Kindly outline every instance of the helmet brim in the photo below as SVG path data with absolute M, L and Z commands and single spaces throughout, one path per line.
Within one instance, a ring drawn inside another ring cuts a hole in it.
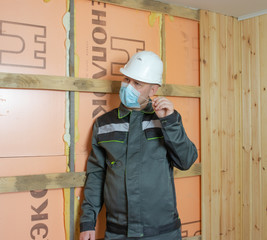
M 134 74 L 134 73 L 128 71 L 124 68 L 120 68 L 120 72 L 124 75 L 138 81 L 151 84 L 156 84 L 161 86 L 161 82 L 158 82 L 154 81 L 156 82 L 151 81 L 151 79 L 146 79 Z

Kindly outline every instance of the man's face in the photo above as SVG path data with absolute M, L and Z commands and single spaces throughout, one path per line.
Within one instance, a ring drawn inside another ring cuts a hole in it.
M 141 107 L 141 109 L 145 107 L 147 104 L 145 103 L 148 103 L 148 99 L 153 96 L 156 92 L 159 86 L 155 84 L 143 83 L 145 82 L 138 81 L 134 79 L 127 77 L 126 76 L 123 80 L 123 82 L 128 83 L 126 84 L 131 84 L 139 93 L 140 91 L 140 97 L 139 95 L 138 101 Z

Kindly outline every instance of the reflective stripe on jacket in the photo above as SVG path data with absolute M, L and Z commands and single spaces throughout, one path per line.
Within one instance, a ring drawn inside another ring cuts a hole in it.
M 119 108 L 113 110 L 99 117 L 94 124 L 92 142 L 92 150 L 87 162 L 87 178 L 84 190 L 84 201 L 82 207 L 83 213 L 80 220 L 80 231 L 93 230 L 95 226 L 97 216 L 104 202 L 106 206 L 107 218 L 107 226 L 114 224 L 127 228 L 127 237 L 141 237 L 145 235 L 147 229 L 159 229 L 163 226 L 172 225 L 176 222 L 179 217 L 176 207 L 176 198 L 173 175 L 173 166 L 183 170 L 189 169 L 198 156 L 196 147 L 189 139 L 186 134 L 183 126 L 180 114 L 176 111 L 172 114 L 164 118 L 159 119 L 153 110 L 151 103 L 142 111 L 129 111 L 121 104 Z

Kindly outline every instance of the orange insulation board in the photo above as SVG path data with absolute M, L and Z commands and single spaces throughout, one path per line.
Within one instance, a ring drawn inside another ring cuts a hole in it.
M 0 89 L 0 176 L 11 176 L 65 172 L 67 160 L 65 153 L 65 145 L 63 138 L 65 131 L 65 92 L 57 91 Z M 66 0 L 55 1 L 27 0 L 23 1 L 15 0 L 5 1 L 1 0 L 0 15 L 0 72 L 51 75 L 58 75 L 65 76 L 65 46 L 66 34 L 62 22 L 62 18 L 66 12 Z M 64 203 L 63 190 L 43 190 L 32 192 L 10 193 L 0 194 L 0 240 L 15 239 L 65 239 L 64 215 Z
M 9 176 L 63 172 L 67 169 L 66 143 L 63 138 L 68 133 L 66 116 L 67 112 L 65 92 L 57 91 L 0 89 L 0 176 Z M 161 56 L 161 25 L 162 15 L 145 11 L 134 10 L 93 1 L 81 0 L 75 0 L 75 77 L 116 80 L 122 80 L 119 70 L 135 52 L 142 50 L 152 50 Z M 66 47 L 67 32 L 63 23 L 63 19 L 66 13 L 68 1 L 44 1 L 28 0 L 24 1 L 10 0 L 1 5 L 0 12 L 0 72 L 56 75 L 65 76 L 67 71 L 68 59 Z M 70 215 L 64 208 L 64 196 L 62 190 L 41 190 L 37 192 L 0 194 L 0 239 L 33 239 L 39 237 L 43 239 L 68 239 L 65 230 L 64 215 Z M 199 53 L 198 22 L 175 17 L 165 16 L 166 44 L 166 83 L 199 86 Z M 76 131 L 75 166 L 75 171 L 85 171 L 86 162 L 89 155 L 93 122 L 96 117 L 118 106 L 120 102 L 117 94 L 91 93 L 76 93 L 75 108 Z M 182 223 L 182 236 L 188 236 L 200 235 L 200 176 L 175 180 L 178 207 Z M 182 114 L 184 125 L 188 135 L 200 150 L 200 118 L 199 99 L 171 97 L 176 109 Z M 103 208 L 97 223 L 97 238 L 103 238 L 105 227 L 105 208 Z M 83 198 L 81 188 L 76 188 L 75 197 L 77 206 L 76 218 L 79 218 L 79 205 Z M 38 218 L 38 210 L 42 209 L 43 219 Z M 19 15 L 15 9 L 20 9 Z

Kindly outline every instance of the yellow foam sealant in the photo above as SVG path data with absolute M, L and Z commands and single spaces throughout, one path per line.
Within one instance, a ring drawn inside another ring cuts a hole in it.
M 161 13 L 154 12 L 150 12 L 149 19 L 149 25 L 152 27 L 154 27 L 155 23 L 157 20 L 158 18 L 159 30 L 159 36 L 160 52 L 160 58 L 163 59 L 163 37 L 164 37 L 166 36 L 162 36 L 162 27 L 164 23 L 163 22 L 163 14 Z M 166 63 L 164 64 L 165 66 L 166 68 Z M 164 82 L 164 77 L 163 79 L 163 84 Z
M 169 18 L 172 23 L 174 20 L 174 16 L 168 15 Z
M 65 94 L 65 132 L 64 136 L 65 148 L 65 153 L 67 161 L 66 164 L 66 172 L 70 172 L 69 165 L 69 159 L 70 137 L 70 120 L 69 122 L 70 116 L 69 107 L 70 103 L 69 94 L 67 91 Z M 63 17 L 63 25 L 65 29 L 66 33 L 66 39 L 65 43 L 66 53 L 66 75 L 69 76 L 69 57 L 70 41 L 69 37 L 70 27 L 70 19 L 69 4 L 69 0 L 67 0 L 67 7 L 65 15 Z M 65 188 L 63 189 L 64 199 L 64 220 L 65 232 L 66 240 L 70 240 L 70 225 L 69 227 L 70 219 L 70 190 L 69 188 Z
M 149 24 L 152 28 L 154 26 L 157 19 L 159 19 L 159 22 L 161 22 L 162 18 L 162 14 L 160 13 L 154 12 L 150 12 L 149 19 Z
M 154 27 L 156 21 L 158 20 L 160 30 L 159 28 L 160 47 L 160 56 L 162 59 L 162 37 L 161 33 L 162 25 L 162 14 L 160 13 L 154 12 L 150 12 L 149 19 L 148 18 L 149 22 L 149 25 L 152 27 Z

